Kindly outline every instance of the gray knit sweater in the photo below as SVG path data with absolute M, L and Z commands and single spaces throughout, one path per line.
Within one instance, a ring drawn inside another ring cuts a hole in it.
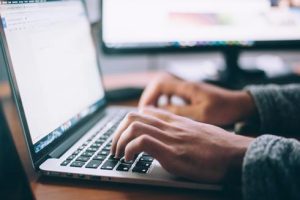
M 245 200 L 252 200 L 269 199 L 273 200 L 282 199 L 296 199 L 300 200 L 300 144 L 297 140 L 271 135 L 262 135 L 256 139 L 249 147 L 244 158 L 242 178 L 243 188 L 243 195 Z M 288 133 L 298 133 L 300 139 L 300 85 L 293 84 L 281 87 L 273 85 L 263 86 L 253 86 L 247 88 L 254 100 L 257 107 L 260 126 L 260 131 L 264 133 L 274 133 L 278 135 L 284 136 Z

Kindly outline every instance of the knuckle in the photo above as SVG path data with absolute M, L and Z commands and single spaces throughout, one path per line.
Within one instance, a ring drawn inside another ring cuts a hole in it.
M 190 91 L 191 93 L 195 94 L 198 90 L 198 85 L 192 82 L 187 82 L 187 87 Z
M 147 145 L 147 144 L 149 140 L 149 136 L 147 135 L 142 135 L 139 137 L 138 144 L 139 146 L 143 146 Z
M 130 122 L 131 122 L 138 118 L 138 113 L 134 112 L 129 112 L 126 117 L 127 121 Z
M 147 112 L 148 110 L 149 112 L 149 108 L 147 107 L 142 107 L 139 109 L 139 113 L 142 114 L 146 114 Z
M 155 90 L 159 90 L 159 87 L 160 89 L 162 85 L 162 81 L 161 80 L 157 80 L 153 82 L 152 85 L 152 90 L 157 91 Z
M 207 122 L 208 119 L 209 121 L 209 116 L 211 115 L 211 111 L 209 103 L 205 105 L 204 104 L 201 110 L 201 112 L 199 112 L 201 119 L 203 122 Z
M 177 160 L 185 160 L 187 156 L 187 152 L 185 148 L 178 146 L 174 146 L 170 148 L 170 154 Z
M 142 124 L 142 123 L 135 121 L 131 123 L 129 127 L 130 132 L 129 130 L 129 132 L 133 133 L 137 131 L 141 128 Z
M 180 111 L 179 113 L 179 108 L 177 107 L 172 107 L 171 110 L 172 113 L 178 115 L 179 115 Z

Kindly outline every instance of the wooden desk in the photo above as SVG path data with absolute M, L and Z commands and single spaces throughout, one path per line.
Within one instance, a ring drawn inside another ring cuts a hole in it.
M 12 130 L 14 139 L 17 145 L 19 154 L 21 155 L 23 164 L 30 179 L 33 191 L 37 199 L 46 200 L 71 200 L 107 199 L 118 200 L 138 199 L 136 200 L 145 199 L 143 200 L 152 199 L 162 200 L 169 199 L 175 200 L 192 199 L 200 199 L 209 200 L 226 199 L 224 195 L 220 192 L 199 191 L 179 189 L 144 186 L 126 184 L 106 183 L 86 181 L 76 180 L 70 180 L 58 178 L 40 177 L 33 171 L 32 166 L 29 159 L 24 140 L 18 119 L 15 107 L 11 100 L 9 88 L 7 84 L 0 84 L 0 99 L 4 99 L 5 110 L 10 126 Z M 114 88 L 120 86 L 141 86 L 146 85 L 149 80 L 158 73 L 133 73 L 135 74 L 121 75 L 113 75 L 106 77 L 104 82 L 108 88 Z M 137 105 L 137 100 L 123 103 L 122 105 Z M 136 77 L 133 79 L 130 77 Z

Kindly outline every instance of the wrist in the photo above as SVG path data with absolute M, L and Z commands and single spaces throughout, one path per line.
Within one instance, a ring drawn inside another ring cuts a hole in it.
M 255 115 L 256 113 L 257 112 L 255 103 L 251 95 L 251 94 L 246 91 L 237 91 L 239 92 L 235 92 L 235 99 L 234 103 L 239 113 L 238 115 L 239 121 L 245 120 Z
M 241 136 L 236 135 L 236 137 L 231 141 L 233 142 L 229 152 L 228 164 L 225 176 L 225 182 L 228 183 L 236 185 L 241 185 L 242 169 L 244 157 L 249 146 L 254 139 L 249 137 Z

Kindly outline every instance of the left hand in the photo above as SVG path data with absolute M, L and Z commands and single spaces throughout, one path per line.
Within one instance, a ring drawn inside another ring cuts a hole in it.
M 215 126 L 210 125 L 198 122 L 172 114 L 168 112 L 152 108 L 146 108 L 140 113 L 131 113 L 123 120 L 115 134 L 112 145 L 111 153 L 118 157 L 125 154 L 125 160 L 132 160 L 135 154 L 142 152 L 146 152 L 158 160 L 163 167 L 172 174 L 194 180 L 215 183 L 222 182 L 225 178 L 228 172 L 234 170 L 240 171 L 244 155 L 248 146 L 253 139 L 246 137 L 233 134 Z
M 161 75 L 152 80 L 143 93 L 138 106 L 141 108 L 148 106 L 155 106 L 166 110 L 178 115 L 190 118 L 200 122 L 221 126 L 231 125 L 239 121 L 242 121 L 252 116 L 256 113 L 256 107 L 252 97 L 247 91 L 233 91 L 218 87 L 210 84 L 204 83 L 187 82 L 176 77 L 170 74 L 161 74 Z M 178 96 L 185 100 L 186 105 L 173 105 L 170 101 L 170 96 Z M 168 104 L 162 107 L 158 105 L 159 98 L 162 94 L 168 97 Z

